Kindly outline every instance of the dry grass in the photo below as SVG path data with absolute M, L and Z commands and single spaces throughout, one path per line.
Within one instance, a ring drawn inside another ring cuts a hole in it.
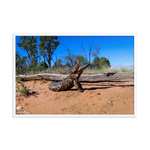
M 134 70 L 133 68 L 121 67 L 119 69 L 115 69 L 108 67 L 102 69 L 90 68 L 86 68 L 83 73 L 84 74 L 90 74 L 88 75 L 99 74 L 108 73 L 112 72 L 110 73 L 125 72 L 133 72 Z M 44 73 L 57 74 L 70 74 L 71 69 L 67 68 L 63 68 L 51 69 L 50 71 L 49 67 L 47 70 L 39 71 L 33 72 L 35 73 L 31 72 L 27 73 L 27 75 L 39 74 L 40 72 L 40 74 Z

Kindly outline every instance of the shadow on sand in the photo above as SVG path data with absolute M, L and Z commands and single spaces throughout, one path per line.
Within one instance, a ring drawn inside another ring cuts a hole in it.
M 113 88 L 111 87 L 92 87 L 90 88 L 82 88 L 85 90 L 91 90 L 104 89 Z M 69 91 L 77 91 L 77 89 L 68 89 L 70 90 L 66 90 Z
M 89 88 L 84 88 L 84 90 L 93 90 L 100 89 L 104 89 L 113 88 L 111 87 L 93 87 Z

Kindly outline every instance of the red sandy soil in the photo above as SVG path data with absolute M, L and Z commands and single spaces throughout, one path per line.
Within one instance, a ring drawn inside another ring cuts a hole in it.
M 106 86 L 82 85 L 84 92 L 82 93 L 75 89 L 75 87 L 67 91 L 55 92 L 49 90 L 48 87 L 51 82 L 52 81 L 39 80 L 35 80 L 37 81 L 28 81 L 24 82 L 24 84 L 28 89 L 37 91 L 35 93 L 27 96 L 19 95 L 19 93 L 16 93 L 16 114 L 22 114 L 26 115 L 31 114 L 77 114 L 81 115 L 88 114 L 108 114 L 106 115 L 113 114 L 123 114 L 125 115 L 134 114 L 134 86 L 117 87 L 113 86 Z M 113 82 L 113 84 L 118 83 L 125 83 L 134 82 L 134 79 L 130 79 L 128 80 L 122 80 L 122 82 Z

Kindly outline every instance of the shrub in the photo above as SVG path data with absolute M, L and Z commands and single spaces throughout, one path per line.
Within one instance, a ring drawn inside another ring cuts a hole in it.
M 16 85 L 17 89 L 16 92 L 20 92 L 22 94 L 28 95 L 29 88 L 28 90 L 27 87 L 26 88 L 21 80 L 21 78 L 17 78 L 16 81 Z M 20 83 L 22 88 L 22 89 L 19 88 L 18 83 Z
M 40 71 L 45 70 L 48 68 L 48 64 L 47 66 L 46 62 L 42 61 L 38 66 L 38 67 Z

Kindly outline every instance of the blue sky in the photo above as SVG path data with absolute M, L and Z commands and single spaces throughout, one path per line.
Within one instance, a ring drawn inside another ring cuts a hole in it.
M 109 60 L 112 67 L 115 68 L 118 66 L 123 65 L 121 66 L 129 67 L 134 65 L 134 36 L 58 36 L 58 39 L 61 44 L 58 46 L 53 56 L 54 62 L 55 60 L 55 55 L 57 55 L 57 59 L 65 57 L 68 53 L 67 49 L 62 45 L 64 45 L 70 49 L 71 53 L 76 54 L 81 52 L 81 42 L 84 49 L 88 57 L 89 48 L 89 44 L 87 43 L 94 43 L 94 45 L 100 45 L 100 52 L 99 57 L 105 57 Z M 16 45 L 16 51 L 20 51 L 18 52 L 22 55 L 20 56 L 27 56 L 26 52 L 22 50 Z M 20 41 L 17 40 L 21 37 L 20 36 L 16 36 L 16 43 Z M 40 43 L 38 35 L 37 38 L 38 44 Z M 91 55 L 91 60 L 93 60 L 93 58 Z M 51 63 L 52 63 L 53 66 L 53 60 Z M 40 51 L 38 47 L 37 47 L 39 51 Z M 94 51 L 94 47 L 92 50 Z

